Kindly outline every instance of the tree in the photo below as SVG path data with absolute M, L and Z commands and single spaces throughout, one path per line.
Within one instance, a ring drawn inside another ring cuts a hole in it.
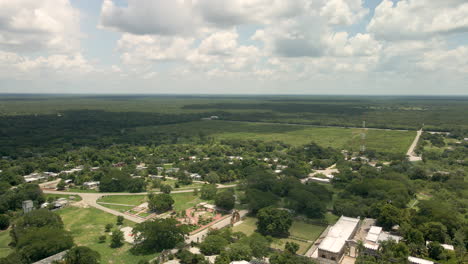
M 220 254 L 220 253 L 229 243 L 230 242 L 223 237 L 218 235 L 209 235 L 200 245 L 200 250 L 203 254 L 208 255 L 213 255 Z
M 136 252 L 142 253 L 157 252 L 161 252 L 162 250 L 174 248 L 178 243 L 183 242 L 188 231 L 186 226 L 180 225 L 177 220 L 169 218 L 170 219 L 156 219 L 155 221 L 145 222 L 136 225 L 133 231 L 135 242 L 133 249 Z
M 136 178 L 134 179 L 130 179 L 127 186 L 126 187 L 127 190 L 132 193 L 144 192 L 146 188 L 146 184 L 144 179 L 140 178 Z
M 66 231 L 61 228 L 51 227 L 29 227 L 27 231 L 20 236 L 16 244 L 16 251 L 20 253 L 24 258 L 34 262 L 58 253 L 72 247 L 73 245 L 73 239 L 69 232 Z
M 111 248 L 117 248 L 122 246 L 123 244 L 124 235 L 123 232 L 117 229 L 114 229 L 111 236 L 111 245 L 110 243 Z
M 118 218 L 117 219 L 116 224 L 119 226 L 123 225 L 124 217 L 120 215 L 116 217 Z
M 255 233 L 250 236 L 245 238 L 241 241 L 242 243 L 244 239 L 251 249 L 254 257 L 258 258 L 262 258 L 269 255 L 269 248 L 270 242 L 267 238 L 263 236 L 258 233 Z
M 172 190 L 172 187 L 171 186 L 166 184 L 162 184 L 161 186 L 160 184 L 160 191 L 166 194 L 170 194 Z
M 101 257 L 99 253 L 87 247 L 83 246 L 78 246 L 69 250 L 66 254 L 64 258 L 65 264 L 98 264 L 100 263 L 100 259 Z
M 206 184 L 202 186 L 201 191 L 201 199 L 207 200 L 211 200 L 215 199 L 217 191 L 216 185 L 212 184 Z
M 299 245 L 297 243 L 291 242 L 286 242 L 285 249 L 288 252 L 292 254 L 296 254 L 296 253 L 299 249 Z
M 105 236 L 107 235 L 103 235 L 99 236 L 98 240 L 99 238 L 99 243 L 105 243 L 107 237 Z
M 231 191 L 224 191 L 222 192 L 217 194 L 215 198 L 215 202 L 216 206 L 225 210 L 229 211 L 233 209 L 235 204 L 235 197 L 233 192 Z
M 152 195 L 149 200 L 148 205 L 149 209 L 153 211 L 160 212 L 165 212 L 171 209 L 174 203 L 174 201 L 170 195 L 169 194 L 161 193 L 163 194 Z
M 269 207 L 267 208 L 260 209 L 257 215 L 258 220 L 257 223 L 257 228 L 260 233 L 264 235 L 269 235 L 277 237 L 281 237 L 289 235 L 289 229 L 292 224 L 292 216 L 288 211 Z
M 220 182 L 220 178 L 218 174 L 216 172 L 212 171 L 210 172 L 206 175 L 204 179 L 211 184 L 215 184 Z
M 7 215 L 3 214 L 1 215 L 0 216 L 0 230 L 6 230 L 10 225 L 10 219 Z
M 12 238 L 13 245 L 15 245 L 21 237 L 23 235 L 27 233 L 29 229 L 34 228 L 39 228 L 43 227 L 54 228 L 61 230 L 63 229 L 63 224 L 62 220 L 59 215 L 55 214 L 55 213 L 45 209 L 41 209 L 39 210 L 35 210 L 29 213 L 24 215 L 19 219 L 16 222 L 10 234 Z
M 423 230 L 425 239 L 429 241 L 434 241 L 438 242 L 443 243 L 446 241 L 448 236 L 447 231 L 447 227 L 441 223 L 439 222 L 428 222 L 423 225 Z
M 385 204 L 380 208 L 380 212 L 377 218 L 377 223 L 381 226 L 382 226 L 384 230 L 391 230 L 393 226 L 401 223 L 402 217 L 400 209 L 399 209 L 394 206 L 390 204 Z
M 279 198 L 274 194 L 270 192 L 265 192 L 258 190 L 254 189 L 250 189 L 246 192 L 246 196 L 248 203 L 249 209 L 254 213 L 263 208 L 274 205 L 278 202 Z
M 439 242 L 430 242 L 428 245 L 428 253 L 429 257 L 436 260 L 440 260 L 445 259 L 444 249 L 440 244 Z
M 111 228 L 112 230 L 113 224 L 109 223 L 105 225 L 105 232 L 110 232 Z
M 56 185 L 57 190 L 65 190 L 66 185 L 64 180 L 62 179 L 57 185 L 57 187 Z

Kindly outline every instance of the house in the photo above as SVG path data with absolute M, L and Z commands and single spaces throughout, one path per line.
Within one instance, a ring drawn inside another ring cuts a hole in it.
M 65 207 L 69 203 L 67 199 L 65 198 L 59 198 L 59 199 L 55 201 L 54 206 L 56 208 L 60 208 Z
M 367 234 L 363 245 L 366 249 L 366 253 L 373 255 L 378 251 L 381 242 L 386 241 L 392 240 L 398 243 L 402 240 L 402 237 L 394 235 L 392 235 L 388 232 L 383 231 L 382 227 L 376 226 L 371 226 Z
M 454 251 L 455 249 L 453 245 L 445 244 L 440 244 L 445 250 Z M 426 246 L 428 246 L 431 241 L 426 241 Z
M 201 180 L 202 178 L 202 176 L 197 173 L 191 173 L 190 176 L 191 178 L 197 180 Z
M 95 171 L 99 170 L 100 167 L 91 167 L 90 169 L 91 171 Z
M 324 264 L 336 264 L 340 263 L 344 255 L 348 248 L 347 241 L 351 239 L 355 234 L 359 227 L 360 219 L 341 216 L 340 218 L 334 226 L 332 226 L 326 236 L 318 246 L 318 252 L 317 259 L 319 263 Z
M 123 162 L 120 162 L 112 164 L 113 168 L 114 167 L 120 168 L 125 166 L 127 164 Z
M 429 260 L 421 259 L 422 258 L 413 257 L 409 256 L 408 259 L 409 263 L 414 264 L 434 264 L 434 262 Z
M 231 264 L 250 264 L 250 262 L 243 260 L 241 261 L 233 261 L 229 263 Z
M 136 170 L 142 170 L 147 169 L 146 164 L 145 163 L 141 163 L 136 166 Z
M 99 181 L 91 181 L 89 182 L 85 182 L 83 183 L 83 187 L 90 189 L 94 189 L 98 187 L 100 183 Z

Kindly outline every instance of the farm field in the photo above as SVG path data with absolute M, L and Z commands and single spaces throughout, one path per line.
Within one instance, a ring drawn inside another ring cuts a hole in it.
M 11 239 L 9 234 L 9 230 L 3 230 L 5 231 L 0 231 L 0 258 L 5 257 L 11 253 L 12 251 L 8 245 L 10 243 Z
M 156 254 L 141 256 L 132 255 L 129 251 L 131 246 L 126 243 L 119 249 L 113 249 L 109 247 L 110 239 L 109 234 L 105 243 L 98 243 L 98 237 L 104 234 L 105 225 L 111 223 L 115 225 L 116 217 L 113 215 L 106 213 L 94 208 L 85 208 L 69 207 L 56 212 L 61 216 L 65 226 L 65 229 L 70 231 L 74 238 L 75 243 L 82 246 L 87 246 L 100 253 L 101 257 L 101 263 L 106 264 L 120 264 L 135 263 L 141 260 L 149 260 L 155 257 Z M 124 222 L 124 226 L 134 226 L 132 222 L 125 220 Z
M 191 133 L 204 133 L 218 140 L 234 139 L 247 140 L 279 141 L 296 146 L 314 142 L 324 147 L 330 147 L 342 149 L 358 150 L 361 143 L 361 137 L 362 129 L 348 128 L 318 127 L 298 125 L 276 124 L 269 124 L 242 122 L 218 121 L 202 121 L 179 124 L 154 127 L 141 127 L 136 129 L 136 134 L 145 134 L 152 130 L 160 132 L 181 131 L 191 131 Z M 366 130 L 366 144 L 369 150 L 404 154 L 407 150 L 416 135 L 416 131 L 405 131 L 373 130 Z

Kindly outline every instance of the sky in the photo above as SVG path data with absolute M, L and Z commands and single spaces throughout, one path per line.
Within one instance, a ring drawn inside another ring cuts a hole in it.
M 460 0 L 202 0 L 0 0 L 0 93 L 153 94 L 345 94 L 468 95 L 468 0 Z

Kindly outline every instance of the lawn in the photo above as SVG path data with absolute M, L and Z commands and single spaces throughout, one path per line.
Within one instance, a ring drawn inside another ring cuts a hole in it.
M 253 217 L 246 217 L 241 224 L 237 225 L 233 227 L 233 232 L 241 232 L 247 235 L 250 235 L 254 233 L 257 227 L 256 226 L 257 219 Z
M 44 194 L 44 195 L 46 199 L 46 200 L 50 197 L 55 198 L 53 199 L 60 198 L 65 198 L 69 199 L 70 195 L 71 196 L 75 197 L 75 199 L 71 201 L 80 201 L 83 199 L 78 195 L 73 195 L 57 194 Z
M 203 201 L 197 196 L 193 195 L 193 192 L 186 193 L 175 193 L 171 194 L 171 195 L 175 202 L 173 206 L 174 210 L 178 212 L 189 208 L 194 206 Z M 135 206 L 139 205 L 146 201 L 147 195 L 132 195 L 124 196 L 112 195 L 110 196 L 105 196 L 98 200 L 98 202 L 102 202 L 120 204 L 134 205 Z M 118 211 L 123 212 L 127 211 L 131 209 L 131 207 L 115 205 L 101 204 L 101 205 L 114 210 Z
M 6 231 L 0 231 L 0 258 L 8 256 L 9 254 L 13 252 L 13 250 L 7 245 L 10 243 L 11 239 L 10 240 L 9 230 L 4 230 Z
M 325 230 L 326 226 L 322 225 L 318 225 L 306 223 L 302 221 L 295 220 L 289 230 L 290 234 L 290 238 L 276 239 L 271 245 L 270 247 L 283 250 L 285 243 L 289 241 L 299 244 L 300 248 L 298 252 L 300 254 L 304 254 L 308 249 L 312 243 L 308 242 L 300 241 L 303 240 L 315 241 L 324 230 Z M 254 233 L 257 227 L 256 226 L 257 219 L 253 217 L 246 217 L 242 223 L 233 227 L 233 232 L 241 232 L 247 235 L 250 235 Z
M 140 260 L 149 260 L 155 257 L 156 254 L 141 256 L 132 255 L 129 251 L 131 246 L 127 243 L 122 247 L 117 249 L 113 249 L 109 247 L 110 236 L 107 237 L 107 241 L 103 244 L 98 243 L 98 237 L 104 234 L 104 228 L 106 224 L 111 223 L 115 225 L 116 220 L 116 216 L 106 213 L 94 208 L 85 208 L 70 207 L 57 211 L 57 212 L 62 218 L 67 230 L 71 231 L 76 244 L 89 247 L 94 250 L 98 251 L 101 255 L 101 263 L 106 264 L 119 264 L 136 263 Z M 126 220 L 124 222 L 124 226 L 132 226 L 135 224 Z
M 102 202 L 118 204 L 132 205 L 136 206 L 141 204 L 145 202 L 147 197 L 147 195 L 123 195 L 125 196 L 119 195 L 108 195 L 110 196 L 105 196 L 99 199 L 98 202 Z M 104 205 L 102 206 L 106 206 L 108 205 Z
M 326 226 L 320 225 L 316 225 L 307 223 L 300 221 L 294 221 L 290 229 L 289 228 L 290 236 L 292 237 L 296 237 L 298 238 L 307 240 L 314 241 L 319 237 L 321 233 L 325 230 Z
M 179 131 L 191 131 L 191 133 L 203 133 L 211 136 L 218 140 L 231 139 L 244 139 L 270 141 L 279 141 L 296 146 L 314 142 L 324 147 L 331 147 L 341 149 L 358 150 L 361 143 L 361 137 L 362 129 L 354 128 L 319 127 L 299 125 L 277 124 L 254 123 L 244 122 L 218 121 L 202 121 L 174 125 L 170 125 L 154 127 L 143 127 L 137 128 L 137 133 L 147 132 L 152 129 L 162 132 Z M 374 130 L 370 129 L 366 131 L 366 144 L 368 149 L 384 152 L 401 153 L 405 153 L 416 135 L 416 131 L 406 131 Z
M 275 239 L 270 246 L 271 246 L 271 248 L 277 249 L 284 250 L 284 249 L 286 242 L 293 242 L 299 245 L 299 250 L 296 252 L 299 254 L 305 254 L 312 244 L 310 243 L 305 242 L 289 238 L 283 238 L 281 239 Z

